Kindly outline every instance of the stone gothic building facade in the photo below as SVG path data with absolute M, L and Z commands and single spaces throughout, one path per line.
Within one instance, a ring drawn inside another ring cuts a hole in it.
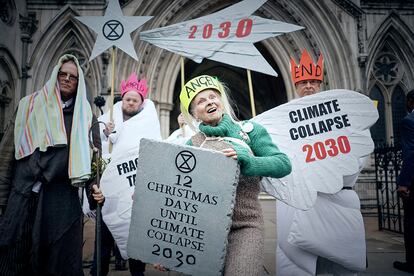
M 301 51 L 306 47 L 315 60 L 321 52 L 324 57 L 324 89 L 344 88 L 358 91 L 379 101 L 380 119 L 372 129 L 373 138 L 380 143 L 397 142 L 399 137 L 399 122 L 405 114 L 405 94 L 414 87 L 414 0 L 269 0 L 254 13 L 262 17 L 303 26 L 303 30 L 258 42 L 255 45 L 280 76 L 275 77 L 253 72 L 253 83 L 257 114 L 296 97 L 290 75 L 290 58 L 299 59 Z M 96 96 L 108 97 L 110 88 L 110 51 L 89 62 L 88 60 L 97 36 L 92 31 L 75 19 L 76 16 L 103 15 L 106 7 L 106 0 L 0 0 L 0 135 L 2 135 L 17 106 L 19 99 L 41 87 L 46 81 L 58 59 L 63 53 L 72 53 L 79 57 L 85 72 L 89 98 L 92 104 Z M 133 71 L 149 81 L 150 97 L 156 104 L 164 138 L 176 127 L 176 117 L 178 113 L 178 96 L 180 88 L 180 56 L 166 51 L 139 40 L 139 31 L 148 30 L 192 19 L 215 12 L 240 1 L 236 0 L 120 0 L 124 15 L 131 16 L 155 16 L 140 29 L 132 33 L 132 39 L 139 58 L 137 62 L 119 50 L 115 66 L 116 85 Z M 225 81 L 233 92 L 232 96 L 240 119 L 251 118 L 246 70 L 207 60 L 199 64 L 185 59 L 185 79 L 201 73 L 213 74 Z M 99 110 L 95 105 L 94 112 L 99 115 Z

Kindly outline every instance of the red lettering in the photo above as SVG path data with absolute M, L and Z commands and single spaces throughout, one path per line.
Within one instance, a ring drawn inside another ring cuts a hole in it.
M 300 77 L 299 73 L 299 69 L 296 65 L 295 69 L 295 73 L 294 71 L 295 76 L 295 80 L 296 79 Z
M 240 37 L 239 38 L 248 36 L 251 33 L 253 22 L 250 18 L 246 18 L 239 21 L 236 32 L 236 37 Z
M 321 67 L 318 65 L 317 64 L 315 71 L 315 76 L 320 76 L 322 74 Z
M 198 26 L 194 25 L 190 27 L 190 30 L 191 32 L 188 38 L 193 39 L 195 39 L 195 32 L 197 31 L 197 27 Z
M 231 22 L 229 21 L 225 21 L 227 22 L 224 22 L 220 24 L 220 28 L 222 29 L 222 32 L 219 32 L 218 35 L 219 38 L 224 38 L 228 37 L 228 36 L 230 32 Z
M 306 161 L 306 163 L 308 163 L 312 162 L 316 160 L 313 156 L 312 158 L 313 147 L 310 145 L 304 145 L 302 149 L 304 151 L 302 152 L 307 152 Z
M 205 39 L 210 38 L 212 34 L 213 27 L 212 24 L 206 24 L 203 29 L 203 32 L 202 37 Z
M 305 162 L 308 163 L 318 160 L 323 160 L 328 156 L 333 157 L 337 156 L 339 153 L 346 154 L 351 151 L 351 146 L 349 140 L 347 136 L 339 136 L 336 140 L 331 138 L 326 140 L 323 142 L 316 142 L 312 145 L 307 144 L 302 146 L 302 151 L 307 153 L 306 155 Z M 326 147 L 329 147 L 327 151 Z
M 253 24 L 253 20 L 249 18 L 244 18 L 238 22 L 235 34 L 236 37 L 241 38 L 251 35 Z M 226 21 L 219 24 L 221 31 L 217 33 L 218 38 L 226 38 L 230 35 L 231 27 L 231 21 Z M 211 37 L 213 32 L 214 28 L 212 24 L 208 23 L 203 26 L 202 33 L 202 38 L 207 39 Z M 188 37 L 190 39 L 195 39 L 196 37 L 197 27 L 198 26 L 194 25 L 190 27 L 190 33 Z

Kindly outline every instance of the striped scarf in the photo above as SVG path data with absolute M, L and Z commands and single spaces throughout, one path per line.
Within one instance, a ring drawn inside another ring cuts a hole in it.
M 52 76 L 42 89 L 21 99 L 19 103 L 14 129 L 15 157 L 18 160 L 30 155 L 38 148 L 40 151 L 45 152 L 48 147 L 56 147 L 68 144 L 64 121 L 59 87 L 57 80 L 57 75 L 60 68 L 64 61 L 67 61 L 68 57 L 75 57 L 70 55 L 65 55 L 59 59 L 58 65 L 53 69 Z M 70 142 L 68 173 L 73 186 L 82 186 L 85 181 L 89 179 L 91 171 L 91 151 L 89 147 L 89 131 L 92 120 L 92 115 L 91 108 L 87 100 L 84 78 L 82 70 L 76 58 L 75 62 L 78 68 L 78 87 L 75 102 Z

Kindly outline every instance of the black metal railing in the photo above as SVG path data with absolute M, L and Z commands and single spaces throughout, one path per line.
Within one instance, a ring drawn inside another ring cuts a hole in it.
M 359 175 L 357 182 L 354 188 L 355 192 L 358 194 L 360 200 L 361 208 L 361 212 L 363 216 L 367 216 L 376 217 L 378 216 L 378 202 L 376 184 L 375 171 L 373 167 L 364 169 Z
M 387 230 L 400 233 L 404 233 L 403 224 L 403 212 L 401 199 L 398 197 L 396 180 L 400 170 L 402 162 L 402 153 L 400 145 L 381 145 L 376 147 L 374 152 L 375 156 L 375 164 L 376 186 L 378 202 L 378 214 L 379 230 Z

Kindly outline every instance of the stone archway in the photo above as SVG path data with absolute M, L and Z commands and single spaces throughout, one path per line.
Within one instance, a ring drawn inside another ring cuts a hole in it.
M 265 40 L 260 43 L 261 47 L 268 53 L 266 57 L 267 61 L 276 65 L 280 77 L 283 81 L 285 94 L 284 98 L 288 100 L 295 98 L 294 87 L 290 79 L 290 66 L 289 62 L 291 57 L 298 59 L 302 50 L 306 47 L 315 59 L 322 52 L 325 57 L 325 88 L 339 88 L 356 89 L 361 87 L 358 73 L 352 60 L 356 60 L 356 56 L 350 49 L 349 45 L 343 42 L 347 40 L 337 19 L 330 9 L 326 4 L 316 0 L 306 1 L 298 5 L 287 0 L 267 2 L 254 13 L 262 17 L 305 26 L 305 30 Z M 156 104 L 160 119 L 163 137 L 167 137 L 172 128 L 169 124 L 175 121 L 175 111 L 170 115 L 175 105 L 177 91 L 176 84 L 180 77 L 180 56 L 140 41 L 137 34 L 133 39 L 140 59 L 137 63 L 123 56 L 121 63 L 126 65 L 119 71 L 118 77 L 125 78 L 133 70 L 147 77 L 151 94 L 151 98 Z M 157 15 L 143 27 L 142 31 L 170 25 L 192 19 L 209 14 L 240 1 L 237 0 L 210 1 L 196 0 L 178 1 L 167 2 L 155 2 L 146 1 L 134 6 L 132 1 L 126 4 L 127 8 L 135 10 L 134 15 Z
M 20 88 L 18 80 L 20 77 L 17 64 L 13 57 L 7 49 L 0 45 L 0 141 L 2 137 L 9 121 L 13 115 L 19 99 L 18 92 Z
M 410 66 L 414 61 L 413 52 L 410 46 L 414 41 L 412 40 L 413 34 L 405 23 L 395 12 L 391 12 L 376 30 L 368 45 L 370 50 L 367 67 L 367 85 L 371 94 L 379 86 L 384 96 L 384 102 L 379 110 L 380 118 L 384 118 L 383 122 L 379 121 L 372 127 L 378 129 L 377 132 L 385 133 L 385 138 L 382 138 L 382 143 L 399 143 L 400 120 L 406 115 L 405 98 L 405 94 L 414 82 L 414 69 Z
M 218 79 L 226 84 L 230 91 L 230 98 L 237 117 L 241 120 L 251 119 L 252 115 L 250 99 L 247 78 L 247 71 L 242 68 L 238 68 L 214 61 L 206 60 L 199 64 L 187 59 L 185 66 L 185 79 L 188 80 L 199 75 L 206 74 L 218 77 Z M 276 77 L 256 72 L 251 72 L 255 103 L 256 114 L 259 114 L 274 107 L 284 103 L 288 100 L 283 78 L 280 76 Z M 179 95 L 181 88 L 181 79 L 177 78 L 174 89 L 173 104 L 174 104 L 170 118 L 170 132 L 178 128 L 178 124 L 176 120 L 179 113 Z M 267 60 L 270 54 L 261 44 L 255 45 Z M 281 71 L 272 59 L 270 63 L 277 73 Z
M 41 87 L 47 80 L 61 55 L 68 53 L 73 54 L 77 56 L 84 72 L 87 91 L 88 100 L 92 101 L 94 97 L 102 92 L 102 79 L 104 65 L 102 63 L 103 58 L 99 58 L 95 59 L 91 62 L 87 62 L 89 54 L 92 50 L 94 43 L 92 32 L 73 17 L 80 15 L 68 4 L 53 19 L 45 29 L 46 29 L 34 47 L 34 50 L 29 59 L 29 63 L 31 68 L 33 77 L 26 93 L 30 93 Z

